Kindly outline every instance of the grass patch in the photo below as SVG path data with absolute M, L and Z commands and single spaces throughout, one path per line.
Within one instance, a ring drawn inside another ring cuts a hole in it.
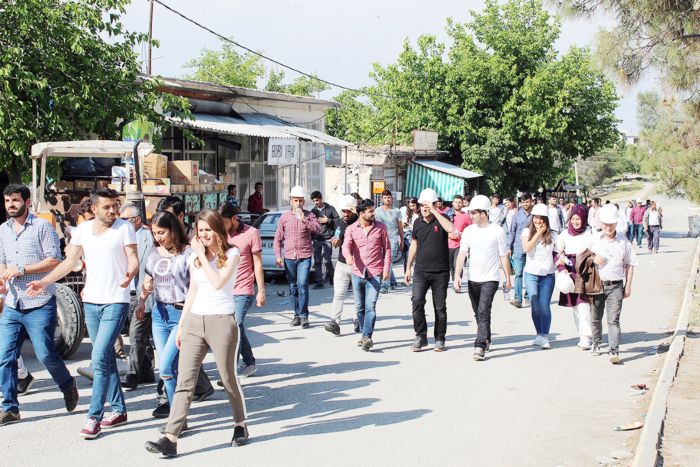
M 603 196 L 605 199 L 616 200 L 620 200 L 627 199 L 631 193 L 636 193 L 644 188 L 644 183 L 636 181 L 626 184 L 621 184 L 616 187 L 613 191 Z

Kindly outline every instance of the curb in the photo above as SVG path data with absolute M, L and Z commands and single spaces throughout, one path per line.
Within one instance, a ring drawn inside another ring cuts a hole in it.
M 683 354 L 689 319 L 690 310 L 692 303 L 692 295 L 691 291 L 697 277 L 700 259 L 700 240 L 697 241 L 693 263 L 686 286 L 680 314 L 672 337 L 668 353 L 661 371 L 649 406 L 632 465 L 636 467 L 655 467 L 661 460 L 659 451 L 661 444 L 667 407 L 669 392 L 676 376 L 680 360 Z

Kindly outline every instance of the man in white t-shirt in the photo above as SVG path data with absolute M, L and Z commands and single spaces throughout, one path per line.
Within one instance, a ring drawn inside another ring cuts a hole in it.
M 623 300 L 631 295 L 631 284 L 637 260 L 631 244 L 624 234 L 616 232 L 616 228 L 618 217 L 618 210 L 613 204 L 608 204 L 600 208 L 600 221 L 602 225 L 602 232 L 599 236 L 594 234 L 594 238 L 590 249 L 596 255 L 594 260 L 598 266 L 598 272 L 603 285 L 603 294 L 593 296 L 591 316 L 592 334 L 591 355 L 600 355 L 600 348 L 602 337 L 602 322 L 603 312 L 607 309 L 609 353 L 609 361 L 614 364 L 619 363 L 620 321 Z
M 83 297 L 86 324 L 92 343 L 92 362 L 94 370 L 93 388 L 87 423 L 80 436 L 87 439 L 93 439 L 99 436 L 102 429 L 114 428 L 127 422 L 126 408 L 116 364 L 116 356 L 113 345 L 123 325 L 129 309 L 130 297 L 129 285 L 138 272 L 137 240 L 133 226 L 128 221 L 118 218 L 119 200 L 118 195 L 113 189 L 99 188 L 90 195 L 95 219 L 81 223 L 73 232 L 66 259 L 44 278 L 29 284 L 32 293 L 38 295 L 49 285 L 67 275 L 84 255 L 86 275 Z M 104 417 L 104 404 L 109 397 L 112 413 Z
M 461 292 L 462 271 L 466 256 L 470 258 L 469 266 L 468 289 L 470 299 L 477 323 L 477 335 L 474 345 L 474 360 L 479 361 L 484 360 L 485 352 L 489 349 L 491 341 L 491 309 L 494 296 L 499 286 L 500 277 L 499 264 L 505 272 L 506 282 L 505 287 L 510 290 L 510 266 L 507 254 L 508 250 L 504 230 L 500 225 L 489 222 L 489 213 L 490 203 L 488 197 L 478 194 L 471 202 L 469 208 L 473 224 L 467 227 L 462 234 L 459 253 L 456 261 L 454 287 L 457 293 Z

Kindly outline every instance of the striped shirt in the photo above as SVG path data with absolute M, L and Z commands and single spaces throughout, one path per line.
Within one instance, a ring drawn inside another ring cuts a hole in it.
M 300 221 L 296 216 L 294 212 L 290 210 L 282 214 L 278 222 L 274 240 L 274 249 L 276 258 L 282 258 L 282 247 L 284 251 L 284 258 L 289 259 L 301 259 L 310 258 L 313 254 L 313 245 L 312 238 L 320 233 L 321 227 L 315 215 L 311 211 L 304 210 L 304 220 Z
M 9 266 L 24 267 L 38 263 L 46 259 L 51 258 L 61 261 L 62 257 L 58 235 L 48 222 L 35 216 L 30 213 L 27 218 L 21 231 L 15 232 L 15 220 L 11 218 L 0 226 L 0 263 Z M 16 277 L 7 283 L 8 292 L 5 301 L 8 306 L 15 309 L 32 309 L 46 304 L 55 294 L 55 288 L 53 284 L 47 287 L 44 292 L 36 297 L 28 297 L 27 292 L 27 283 L 43 279 L 49 272 L 35 274 L 26 274 L 20 277 Z

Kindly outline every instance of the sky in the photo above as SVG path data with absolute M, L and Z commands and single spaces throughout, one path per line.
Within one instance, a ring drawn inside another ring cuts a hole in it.
M 422 34 L 433 34 L 444 43 L 448 40 L 445 31 L 446 18 L 451 17 L 459 23 L 470 19 L 469 11 L 483 9 L 484 0 L 433 0 L 429 2 L 416 0 L 391 1 L 381 0 L 355 0 L 351 2 L 334 0 L 259 0 L 251 1 L 221 0 L 162 0 L 173 8 L 218 32 L 284 63 L 307 72 L 313 72 L 323 79 L 350 87 L 359 87 L 373 83 L 368 75 L 373 63 L 387 64 L 395 61 L 406 38 L 414 42 Z M 154 9 L 154 36 L 161 46 L 153 51 L 153 74 L 170 77 L 181 77 L 190 70 L 183 68 L 184 63 L 200 54 L 203 48 L 219 49 L 221 40 L 189 23 L 156 3 Z M 556 46 L 561 54 L 573 46 L 592 46 L 595 34 L 600 28 L 612 24 L 611 20 L 601 17 L 590 20 L 565 21 Z M 629 91 L 617 86 L 621 100 L 615 115 L 621 120 L 619 127 L 637 135 L 636 93 L 653 87 L 648 79 Z M 129 31 L 148 31 L 149 0 L 133 0 L 122 20 Z M 319 97 L 330 98 L 341 91 L 335 88 Z M 287 81 L 295 78 L 297 73 L 286 71 Z

